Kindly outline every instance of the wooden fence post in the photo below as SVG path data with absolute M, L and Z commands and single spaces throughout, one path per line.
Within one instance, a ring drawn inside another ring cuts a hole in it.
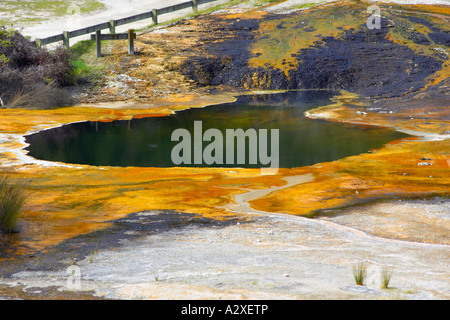
M 116 26 L 116 21 L 114 20 L 110 20 L 109 25 L 110 23 L 109 29 L 111 34 L 115 34 Z
M 158 25 L 158 12 L 164 14 L 175 11 L 186 9 L 191 5 L 194 12 L 198 12 L 198 6 L 202 3 L 216 1 L 214 0 L 193 0 L 181 3 L 158 9 L 153 9 L 149 11 L 124 18 L 113 20 L 73 31 L 65 31 L 61 34 L 59 34 L 49 37 L 41 39 L 41 45 L 46 45 L 57 42 L 62 41 L 66 48 L 70 48 L 70 43 L 69 41 L 70 37 L 76 37 L 94 32 L 96 30 L 100 30 L 109 29 L 111 34 L 115 34 L 117 26 L 131 23 L 132 22 L 152 18 L 154 24 Z M 91 34 L 93 41 L 95 36 Z
M 155 25 L 158 24 L 158 16 L 157 9 L 153 9 L 152 12 L 152 18 L 153 22 Z
M 193 4 L 192 5 L 193 11 L 196 12 L 198 11 L 198 0 L 192 0 Z
M 98 30 L 96 32 L 96 47 L 97 57 L 100 58 L 102 56 L 101 51 L 101 32 L 102 31 Z
M 68 31 L 64 31 L 63 34 L 63 42 L 64 46 L 68 49 L 70 48 L 69 33 Z
M 129 29 L 128 32 L 128 54 L 133 55 L 135 54 L 134 49 L 134 29 Z

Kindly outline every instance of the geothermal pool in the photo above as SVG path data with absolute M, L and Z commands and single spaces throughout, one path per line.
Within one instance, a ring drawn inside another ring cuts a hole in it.
M 372 149 L 378 149 L 387 143 L 408 136 L 391 129 L 368 126 L 353 126 L 330 122 L 304 118 L 305 111 L 332 103 L 331 98 L 338 92 L 310 90 L 280 93 L 239 96 L 236 102 L 184 110 L 168 116 L 106 122 L 81 122 L 43 131 L 26 136 L 28 154 L 36 159 L 74 164 L 83 164 L 96 166 L 145 167 L 243 167 L 252 168 L 276 166 L 283 168 L 299 167 L 337 160 L 349 156 L 367 152 Z

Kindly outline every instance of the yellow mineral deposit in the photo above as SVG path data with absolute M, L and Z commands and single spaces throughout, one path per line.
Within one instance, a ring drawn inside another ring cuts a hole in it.
M 45 248 L 75 236 L 108 227 L 108 222 L 138 211 L 157 209 L 170 209 L 223 219 L 246 214 L 245 206 L 239 207 L 241 212 L 228 209 L 236 208 L 235 196 L 254 190 L 261 190 L 257 197 L 245 199 L 251 205 L 247 209 L 309 216 L 322 210 L 393 196 L 430 195 L 448 195 L 450 191 L 450 139 L 442 133 L 450 129 L 450 115 L 450 104 L 438 110 L 427 104 L 413 112 L 430 114 L 429 121 L 414 119 L 404 110 L 395 115 L 375 113 L 357 113 L 355 106 L 367 104 L 348 92 L 343 92 L 332 105 L 309 111 L 307 117 L 339 122 L 392 127 L 409 132 L 420 132 L 420 136 L 392 142 L 378 150 L 328 163 L 293 169 L 280 169 L 275 176 L 260 176 L 260 169 L 98 167 L 34 161 L 25 155 L 23 136 L 32 132 L 80 121 L 107 121 L 146 117 L 164 116 L 187 107 L 201 107 L 212 104 L 235 101 L 233 94 L 207 95 L 194 93 L 183 95 L 171 94 L 157 100 L 151 107 L 144 103 L 107 103 L 48 110 L 0 109 L 0 155 L 1 171 L 9 173 L 13 182 L 27 183 L 31 196 L 19 218 L 23 232 L 15 236 L 17 245 L 24 245 L 32 250 Z M 256 66 L 280 59 L 272 59 L 269 44 L 271 37 L 256 44 L 251 51 L 261 54 L 249 62 Z M 316 31 L 308 38 L 289 44 L 287 53 L 295 53 L 303 47 L 314 43 L 313 35 L 331 27 L 318 18 L 312 25 Z M 273 21 L 267 21 L 259 31 L 261 38 L 269 35 L 280 38 Z M 417 6 L 416 10 L 432 10 L 434 16 L 449 15 L 448 8 Z M 433 81 L 440 81 L 449 77 L 448 63 Z M 429 166 L 418 166 L 424 156 L 433 163 Z M 290 61 L 286 59 L 286 64 L 280 67 L 286 72 Z M 309 177 L 307 179 L 289 180 L 289 177 Z M 137 47 L 145 48 L 145 44 L 138 41 Z M 262 13 L 253 12 L 254 17 L 260 17 Z M 232 18 L 239 18 L 239 13 L 233 14 Z M 134 72 L 146 72 L 141 69 Z M 295 23 L 290 20 L 284 23 Z M 153 55 L 147 59 L 155 59 Z

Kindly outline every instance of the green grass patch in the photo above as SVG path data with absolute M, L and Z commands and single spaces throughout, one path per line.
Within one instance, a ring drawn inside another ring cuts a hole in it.
M 281 2 L 281 0 L 255 0 L 254 3 L 255 6 L 261 6 L 277 2 Z
M 104 8 L 104 4 L 96 0 L 69 0 L 65 1 L 59 0 L 3 0 L 0 5 L 0 12 L 5 13 L 4 16 L 0 21 L 0 25 L 17 25 L 41 22 L 65 15 L 78 14 L 84 14 Z
M 103 77 L 105 70 L 105 66 L 100 63 L 96 56 L 95 41 L 89 40 L 85 40 L 75 43 L 70 49 L 70 63 L 72 67 L 70 77 L 71 81 L 75 84 L 79 83 L 84 84 L 88 83 L 93 84 L 98 84 Z
M 309 3 L 305 3 L 298 5 L 292 7 L 292 9 L 304 9 L 312 7 L 316 5 L 319 5 L 325 2 L 311 2 Z

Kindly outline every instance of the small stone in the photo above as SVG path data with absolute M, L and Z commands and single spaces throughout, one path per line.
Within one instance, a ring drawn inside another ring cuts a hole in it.
M 434 164 L 427 162 L 426 162 L 420 162 L 416 165 L 421 166 L 430 166 Z

